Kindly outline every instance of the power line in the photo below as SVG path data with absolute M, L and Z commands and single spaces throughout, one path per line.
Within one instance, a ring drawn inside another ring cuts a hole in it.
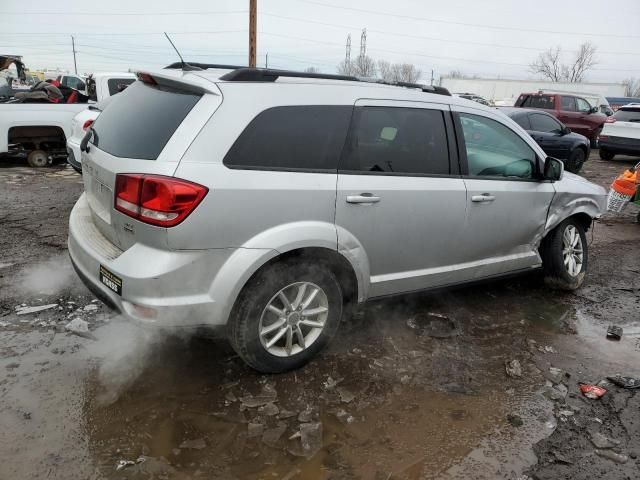
M 547 50 L 535 47 L 531 47 L 511 45 L 486 43 L 481 42 L 439 38 L 420 35 L 393 32 L 368 28 L 369 32 L 385 35 L 442 42 L 463 44 L 476 46 L 478 45 L 499 48 L 503 48 L 525 50 L 533 51 L 541 53 Z M 282 15 L 265 12 L 261 12 L 262 16 L 294 21 L 304 23 L 320 25 L 338 29 L 349 29 L 358 30 L 361 28 L 353 25 L 337 24 Z M 622 52 L 604 51 L 598 50 L 599 54 L 622 55 L 629 55 L 640 56 L 639 52 Z M 577 53 L 579 50 L 565 50 L 571 53 Z
M 188 15 L 211 15 L 234 14 L 246 14 L 248 10 L 235 10 L 231 11 L 203 11 L 181 12 L 155 12 L 151 11 L 141 12 L 64 12 L 57 11 L 53 12 L 44 12 L 40 11 L 34 12 L 27 12 L 23 11 L 17 12 L 0 12 L 0 15 L 25 15 L 29 16 L 38 15 L 53 16 L 51 15 L 74 16 L 94 16 L 98 17 L 107 16 L 165 16 Z
M 407 15 L 396 14 L 389 12 L 384 12 L 365 9 L 325 3 L 314 0 L 298 0 L 301 2 L 325 7 L 375 15 L 413 20 L 424 21 L 432 23 L 437 23 L 470 27 L 504 30 L 521 32 L 542 33 L 550 34 L 594 36 L 598 37 L 633 38 L 640 38 L 640 35 L 631 35 L 584 32 L 559 31 L 530 29 L 519 27 L 512 27 L 496 25 L 478 24 L 463 22 L 452 21 Z

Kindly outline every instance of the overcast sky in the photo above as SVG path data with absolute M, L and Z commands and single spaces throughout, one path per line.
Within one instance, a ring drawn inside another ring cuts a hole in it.
M 339 62 L 344 59 L 346 39 L 350 33 L 352 58 L 358 55 L 362 28 L 367 28 L 367 54 L 376 59 L 414 63 L 428 79 L 433 68 L 436 79 L 454 69 L 470 75 L 520 79 L 535 78 L 526 67 L 542 50 L 560 44 L 568 61 L 581 43 L 591 41 L 597 48 L 598 65 L 586 75 L 588 80 L 602 82 L 620 81 L 628 77 L 640 77 L 640 0 L 535 0 L 529 3 L 518 0 L 423 0 L 258 0 L 258 64 L 264 66 L 266 53 L 271 67 L 302 69 L 311 66 L 333 74 Z M 178 59 L 161 32 L 168 31 L 186 60 L 215 63 L 248 64 L 248 0 L 184 0 L 180 2 L 160 0 L 110 0 L 106 2 L 89 2 L 85 0 L 1 0 L 0 5 L 0 53 L 22 55 L 27 66 L 33 69 L 58 68 L 73 70 L 71 35 L 75 36 L 78 73 L 161 67 Z

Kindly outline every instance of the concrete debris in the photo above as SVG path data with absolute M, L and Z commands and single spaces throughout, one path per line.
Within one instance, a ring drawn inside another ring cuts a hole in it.
M 343 379 L 334 380 L 331 376 L 328 376 L 326 381 L 322 383 L 325 390 L 333 390 Z
M 253 438 L 262 436 L 264 429 L 264 425 L 260 423 L 254 423 L 250 422 L 249 424 L 248 422 L 247 433 L 247 438 Z
M 97 311 L 99 307 L 97 304 L 90 304 L 88 305 L 87 305 L 82 309 L 86 312 Z
M 237 397 L 235 395 L 232 391 L 230 391 L 226 393 L 225 398 L 227 401 L 232 403 L 238 401 Z
M 277 406 L 273 403 L 268 403 L 258 408 L 258 413 L 268 416 L 274 416 L 278 414 L 279 410 Z
M 519 361 L 514 359 L 508 362 L 505 362 L 505 369 L 507 376 L 512 377 L 522 377 L 522 368 Z
M 552 367 L 550 367 L 548 373 L 546 377 L 555 384 L 558 384 L 562 382 L 564 375 L 564 374 L 563 370 L 558 368 Z
M 127 467 L 135 465 L 135 462 L 130 460 L 119 460 L 116 465 L 115 471 L 119 471 Z
M 58 306 L 58 304 L 51 304 L 39 306 L 35 306 L 29 307 L 24 304 L 16 308 L 16 315 L 22 315 L 35 313 L 54 308 Z
M 201 450 L 205 448 L 206 448 L 206 443 L 204 439 L 202 438 L 198 438 L 200 439 L 187 440 L 183 441 L 178 448 L 182 449 L 186 449 Z
M 617 376 L 607 377 L 608 381 L 609 380 L 614 384 L 620 387 L 628 389 L 635 389 L 640 388 L 640 379 L 636 378 L 620 376 L 621 375 L 615 375 Z
M 355 395 L 345 387 L 339 387 L 338 386 L 337 391 L 340 397 L 341 402 L 345 403 L 349 403 L 353 401 L 355 399 Z
M 621 441 L 611 439 L 602 434 L 598 432 L 590 432 L 590 439 L 594 446 L 598 449 L 610 449 L 615 447 L 619 445 Z
M 280 411 L 277 416 L 278 419 L 287 419 L 296 416 L 296 412 L 281 408 Z
M 614 325 L 610 325 L 607 330 L 606 334 L 606 338 L 610 340 L 620 340 L 623 334 L 623 330 L 621 327 Z
M 255 396 L 248 394 L 240 398 L 241 403 L 243 407 L 250 408 L 256 408 L 277 401 L 277 392 L 271 387 L 266 386 L 262 389 L 261 393 Z
M 71 321 L 65 325 L 65 330 L 69 332 L 82 337 L 96 339 L 89 331 L 89 327 L 87 322 L 79 318 L 76 318 Z
M 556 350 L 551 346 L 538 346 L 538 351 L 540 351 L 542 353 L 556 353 Z
M 596 454 L 604 458 L 606 458 L 616 463 L 623 464 L 628 461 L 628 455 L 619 454 L 610 450 L 596 450 Z
M 287 424 L 283 422 L 278 422 L 276 427 L 265 430 L 262 439 L 265 444 L 272 447 L 276 447 L 280 439 L 286 430 L 287 428 Z
M 565 399 L 567 394 L 567 390 L 565 386 L 561 384 L 557 386 L 546 386 L 542 393 L 547 399 L 554 401 L 559 401 Z M 558 389 L 562 386 L 565 389 Z
M 557 451 L 553 451 L 553 455 L 556 462 L 566 464 L 572 464 L 574 463 L 565 456 L 561 454 Z
M 341 423 L 346 424 L 350 424 L 352 423 L 356 420 L 353 416 L 343 409 L 340 409 L 335 412 L 336 419 L 337 418 Z
M 304 455 L 309 458 L 319 451 L 322 446 L 322 423 L 304 423 L 300 425 L 301 444 Z
M 312 421 L 314 415 L 314 411 L 311 407 L 307 407 L 306 409 L 299 413 L 298 417 L 298 421 L 302 423 L 307 423 Z

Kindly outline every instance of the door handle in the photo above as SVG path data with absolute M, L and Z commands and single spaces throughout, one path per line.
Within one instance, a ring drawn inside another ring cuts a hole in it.
M 381 198 L 370 193 L 363 193 L 359 195 L 350 195 L 346 197 L 346 202 L 354 204 L 370 204 L 379 202 Z
M 495 200 L 495 196 L 491 195 L 487 193 L 485 193 L 481 195 L 474 195 L 470 198 L 472 202 L 477 202 L 482 203 L 491 202 Z

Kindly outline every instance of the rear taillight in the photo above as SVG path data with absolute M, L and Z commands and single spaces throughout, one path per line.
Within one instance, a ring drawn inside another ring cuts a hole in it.
M 157 85 L 156 81 L 150 74 L 142 72 L 138 72 L 137 75 L 138 80 L 139 80 L 146 84 L 151 85 Z
M 142 222 L 163 227 L 172 227 L 182 222 L 197 206 L 208 192 L 207 187 L 184 180 L 164 176 L 140 174 L 116 174 L 114 208 L 119 211 Z
M 87 131 L 90 126 L 94 123 L 94 121 L 93 119 L 89 119 L 84 122 L 83 127 L 82 127 L 84 131 Z
M 615 117 L 611 116 L 609 116 L 605 121 L 605 123 L 615 123 L 617 121 Z

